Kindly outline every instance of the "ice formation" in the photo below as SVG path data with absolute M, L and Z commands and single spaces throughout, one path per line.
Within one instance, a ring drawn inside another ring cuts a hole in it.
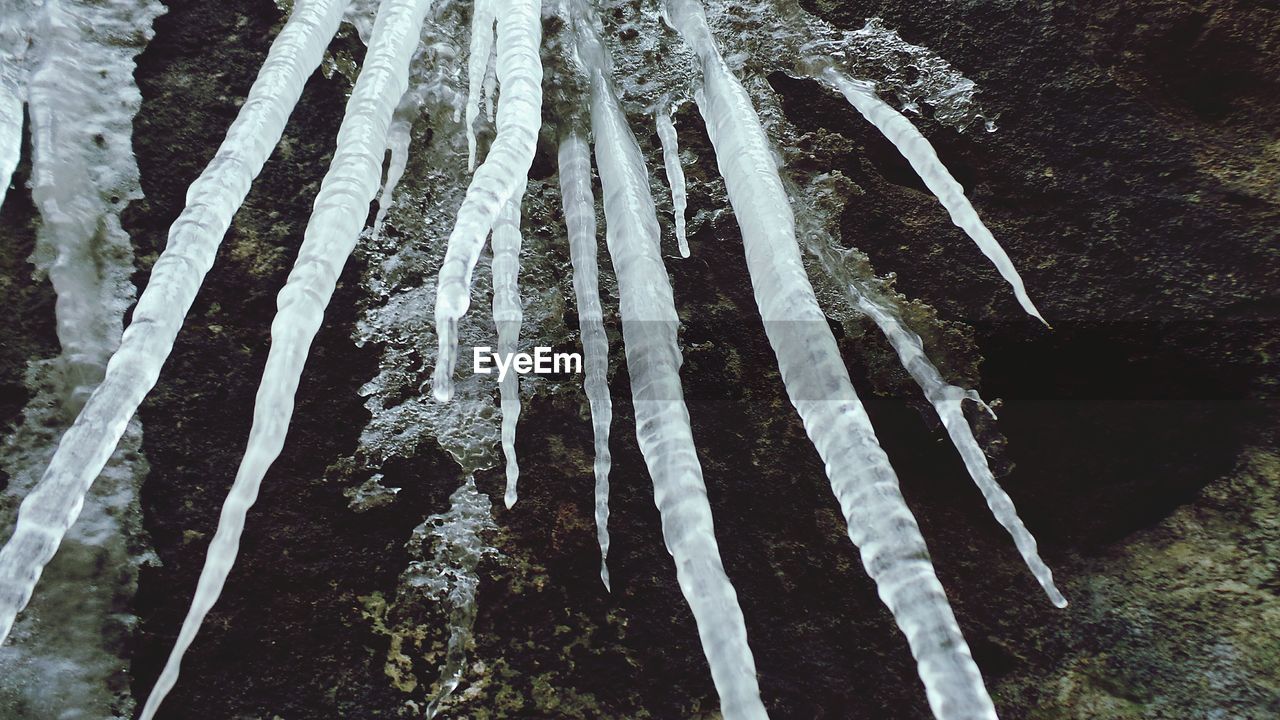
M 450 509 L 446 512 L 428 517 L 413 533 L 409 548 L 417 558 L 405 571 L 405 580 L 409 586 L 448 609 L 450 633 L 447 642 L 445 663 L 424 715 L 429 719 L 437 715 L 443 703 L 459 685 L 465 668 L 467 645 L 471 640 L 476 611 L 476 594 L 479 586 L 478 565 L 483 558 L 497 551 L 484 541 L 485 534 L 497 529 L 490 515 L 490 500 L 476 489 L 471 476 L 450 496 Z M 430 546 L 435 546 L 429 560 L 424 550 Z
M 584 388 L 590 407 L 594 435 L 595 515 L 601 558 L 601 578 L 606 588 L 611 589 L 607 560 L 610 542 L 608 529 L 609 507 L 609 475 L 611 464 L 609 437 L 612 414 L 612 405 L 608 383 L 608 340 L 603 323 L 603 312 L 600 299 L 597 257 L 597 226 L 591 180 L 590 146 L 582 133 L 575 129 L 564 135 L 559 144 L 559 162 L 560 184 L 573 268 L 573 282 L 578 305 L 578 314 L 585 359 Z
M 895 312 L 883 303 L 875 300 L 856 286 L 848 285 L 847 289 L 858 309 L 872 319 L 893 346 L 903 366 L 921 388 L 938 415 L 971 476 L 980 489 L 995 517 L 1009 533 L 1027 565 L 1055 606 L 1064 608 L 1068 602 L 1052 581 L 1052 573 L 1039 556 L 1036 542 L 1019 517 L 1010 498 L 998 484 L 963 412 L 962 402 L 967 399 L 978 403 L 994 417 L 994 413 L 973 390 L 967 390 L 946 382 L 926 354 L 920 337 L 904 325 Z
M 100 162 L 121 148 L 95 149 L 94 137 L 63 137 L 52 113 L 72 114 L 97 98 L 138 100 L 128 83 L 99 87 L 92 77 L 62 93 L 58 77 L 90 66 L 83 24 L 58 22 L 64 1 L 10 13 L 11 0 L 0 0 L 0 179 L 6 188 L 21 149 L 23 100 L 29 102 L 33 152 L 32 196 L 44 219 L 36 261 L 54 283 L 63 356 L 58 380 L 68 415 L 85 405 L 24 505 L 13 538 L 0 553 L 0 641 L 79 512 L 90 486 L 112 456 L 137 447 L 136 408 L 152 386 L 230 223 L 342 18 L 352 23 L 368 47 L 297 262 L 282 292 L 248 445 L 180 636 L 141 716 L 150 719 L 175 681 L 181 659 L 226 581 L 250 504 L 283 443 L 303 365 L 342 266 L 356 245 L 375 194 L 379 212 L 366 239 L 370 297 L 357 337 L 386 347 L 380 373 L 362 389 L 373 417 L 360 440 L 373 468 L 394 455 L 408 456 L 427 434 L 458 461 L 465 479 L 446 512 L 428 517 L 409 543 L 418 560 L 403 573 L 401 589 L 448 608 L 448 653 L 426 715 L 438 713 L 464 676 L 482 558 L 494 552 L 482 536 L 493 529 L 488 500 L 471 479 L 506 455 L 508 508 L 516 501 L 518 471 L 514 443 L 523 383 L 511 372 L 498 383 L 499 407 L 476 377 L 453 377 L 460 342 L 474 347 L 496 335 L 500 355 L 516 351 L 522 327 L 545 331 L 557 314 L 550 246 L 521 232 L 521 212 L 548 212 L 535 193 L 556 185 L 529 177 L 545 112 L 559 145 L 559 189 L 573 275 L 594 443 L 595 511 L 603 581 L 607 589 L 611 402 L 591 165 L 594 144 L 639 440 L 680 587 L 692 611 L 726 719 L 766 718 L 741 609 L 720 557 L 680 377 L 679 318 L 663 259 L 648 166 L 665 166 L 680 254 L 687 257 L 686 185 L 671 111 L 692 98 L 699 104 L 742 235 L 755 296 L 788 393 L 826 467 L 865 567 L 907 638 L 938 720 L 995 717 L 994 709 L 931 565 L 923 539 L 844 367 L 798 252 L 795 217 L 766 128 L 735 68 L 748 68 L 745 52 L 726 62 L 697 0 L 664 0 L 664 18 L 680 33 L 616 33 L 618 48 L 604 46 L 602 18 L 587 0 L 554 3 L 566 21 L 544 49 L 541 2 L 440 2 L 424 27 L 430 0 L 298 0 L 222 146 L 195 184 L 116 351 L 120 318 L 130 299 L 128 240 L 119 229 L 118 212 L 136 193 L 136 168 Z M 975 118 L 973 84 L 928 50 L 907 44 L 873 18 L 861 31 L 839 34 L 784 0 L 745 8 L 709 0 L 719 30 L 741 21 L 762 22 L 801 70 L 834 86 L 898 147 L 958 224 L 996 265 L 1028 312 L 1040 318 L 1012 264 L 922 135 L 897 111 L 834 62 L 861 53 L 893 79 L 903 108 L 927 99 L 941 121 L 961 129 Z M 1054 603 L 1065 604 L 964 418 L 961 403 L 978 395 L 945 382 L 893 305 L 852 281 L 841 286 L 850 302 L 879 326 L 938 413 L 975 482 Z M 457 210 L 451 234 L 427 228 L 403 247 L 380 234 L 394 220 L 397 187 L 407 172 L 416 123 L 431 116 L 430 195 L 419 199 L 430 224 Z M 554 56 L 556 40 L 565 41 L 585 92 L 551 85 L 576 108 L 543 102 L 543 50 Z M 490 232 L 493 258 L 473 290 L 493 293 L 493 324 L 465 316 Z M 376 472 L 350 494 L 356 510 L 397 501 Z M 686 68 L 682 49 L 649 78 L 632 77 L 645 59 L 683 39 L 697 59 Z M 656 29 L 656 18 L 627 4 L 605 2 L 606 21 Z M 101 225 L 110 262 L 95 277 L 84 238 Z M 660 147 L 641 150 L 627 115 L 653 117 Z M 482 105 L 497 132 L 477 169 Z M 419 370 L 434 365 L 433 396 L 444 403 L 423 398 Z M 31 52 L 45 60 L 28 63 L 23 22 L 39 22 Z M 401 285 L 406 276 L 437 264 L 438 280 Z M 148 3 L 109 0 L 110 11 Z M 149 8 L 132 25 L 150 27 Z M 615 73 L 613 52 L 629 63 Z
M 520 202 L 525 190 L 523 182 L 499 213 L 492 231 L 493 318 L 498 334 L 498 352 L 503 357 L 510 358 L 516 352 L 522 319 L 522 312 L 518 280 L 520 265 L 519 259 L 522 241 L 520 227 Z M 511 508 L 517 501 L 517 486 L 519 471 L 515 448 L 516 426 L 521 408 L 517 372 L 506 372 L 499 380 L 502 412 L 501 440 L 506 461 L 506 488 L 504 501 L 507 508 Z
M 670 114 L 672 110 L 665 103 L 654 111 L 657 130 L 662 148 L 666 172 L 671 191 L 675 229 L 680 254 L 686 258 L 690 256 L 690 249 L 687 241 L 685 212 L 687 207 L 686 192 L 686 181 L 679 155 L 678 136 Z
M 465 124 L 468 146 L 468 167 L 474 171 L 476 160 L 476 142 L 475 124 L 478 118 L 482 95 L 492 114 L 492 102 L 493 90 L 486 87 L 487 74 L 490 65 L 491 53 L 496 49 L 494 41 L 495 5 L 496 0 L 476 0 L 474 4 L 468 60 L 468 77 L 469 89 L 465 115 Z
M 736 720 L 768 717 L 760 699 L 754 664 L 736 594 L 723 568 L 679 376 L 682 359 L 677 337 L 679 323 L 670 282 L 661 258 L 656 212 L 649 188 L 647 167 L 610 84 L 610 66 L 590 12 L 583 1 L 572 5 L 578 52 L 590 79 L 591 122 L 604 200 L 606 240 L 617 278 L 627 365 L 631 380 L 638 443 L 652 479 L 666 545 L 676 564 L 678 581 L 695 619 L 725 717 Z
M 142 98 L 132 80 L 135 57 L 151 38 L 151 22 L 163 9 L 157 2 L 0 2 L 0 193 L 6 194 L 20 155 L 25 102 L 30 134 L 30 193 L 39 217 L 32 261 L 38 279 L 47 278 L 55 294 L 56 334 L 61 350 L 57 357 L 32 359 L 24 377 L 31 396 L 16 430 L 4 440 L 1 456 L 0 521 L 7 530 L 19 499 L 18 521 L 0 554 L 0 644 L 12 633 L 13 643 L 0 648 L 0 716 L 28 710 L 52 717 L 108 718 L 132 710 L 130 695 L 113 681 L 129 666 L 112 635 L 136 621 L 118 602 L 133 594 L 139 565 L 148 559 L 141 536 L 137 493 L 148 468 L 140 455 L 141 425 L 124 418 L 91 475 L 103 475 L 95 494 L 69 492 L 65 485 L 38 482 L 62 433 L 101 379 L 108 359 L 119 344 L 123 318 L 134 297 L 132 245 L 119 220 L 122 209 L 141 195 L 132 146 L 132 123 Z M 64 561 L 46 575 L 44 589 L 23 619 L 15 615 L 31 601 L 34 585 L 65 535 Z
M 452 396 L 453 372 L 457 357 L 457 323 L 469 306 L 472 275 L 487 236 L 501 209 L 523 184 L 534 155 L 541 120 L 543 71 L 539 51 L 541 32 L 540 4 L 531 0 L 513 0 L 504 6 L 505 11 L 497 21 L 497 79 L 501 90 L 496 117 L 497 134 L 483 164 L 477 169 L 457 217 L 439 277 L 435 311 L 439 348 L 433 386 L 436 399 L 447 400 Z
M 803 267 L 795 235 L 795 223 L 768 140 L 746 92 L 720 56 L 701 6 L 692 0 L 666 0 L 666 17 L 698 54 L 704 77 L 698 100 L 742 232 L 748 267 L 768 338 L 775 351 L 785 387 L 822 459 L 847 521 L 850 538 L 859 549 L 865 567 L 910 644 L 933 711 L 940 720 L 995 717 L 994 708 L 933 568 L 921 533 L 898 488 L 896 475 L 852 386 L 833 337 Z
M 321 323 L 341 271 L 363 228 L 368 207 L 378 190 L 388 129 L 395 108 L 408 87 L 409 65 L 430 0 L 388 0 L 379 7 L 366 59 L 351 95 L 339 132 L 335 154 L 319 191 L 295 265 L 278 298 L 278 312 L 272 324 L 272 344 L 255 403 L 254 420 L 245 454 L 221 515 L 192 604 L 170 656 L 143 709 L 142 720 L 152 718 L 176 680 L 183 655 L 193 640 L 204 618 L 217 599 L 233 564 L 249 507 L 255 502 L 262 478 L 283 447 L 296 392 L 308 350 Z
M 23 103 L 16 87 L 5 78 L 0 78 L 0 204 L 1 204 L 10 184 L 12 176 L 20 158 L 23 122 Z
M 106 369 L 104 378 L 62 440 L 37 489 L 24 500 L 15 535 L 0 553 L 0 640 L 5 636 L 15 614 L 26 604 L 44 565 L 52 558 L 63 535 L 75 521 L 87 492 L 110 456 L 143 397 L 153 387 L 172 345 L 234 214 L 277 141 L 310 73 L 315 69 L 328 42 L 336 30 L 345 4 L 339 0 L 311 0 L 301 3 L 275 43 L 245 103 L 213 160 L 188 191 L 188 205 L 172 226 L 166 248 L 153 267 L 150 280 L 133 312 L 133 319 Z
M 855 81 L 835 67 L 827 67 L 821 77 L 840 91 L 850 103 L 894 145 L 948 212 L 953 222 L 969 235 L 1013 289 L 1017 299 L 1026 312 L 1048 325 L 1027 294 L 1023 281 L 1007 254 L 981 220 L 965 195 L 962 187 L 952 176 L 939 159 L 931 144 L 907 118 L 877 97 L 870 83 Z

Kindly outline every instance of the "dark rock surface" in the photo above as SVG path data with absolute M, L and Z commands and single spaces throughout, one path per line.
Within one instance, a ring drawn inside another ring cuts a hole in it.
M 844 240 L 869 254 L 879 273 L 896 272 L 898 290 L 937 309 L 957 344 L 939 349 L 944 372 L 1000 400 L 1000 422 L 983 429 L 1004 481 L 1073 604 L 1058 612 L 1043 598 L 930 414 L 871 328 L 841 329 L 844 355 L 920 522 L 964 631 L 1004 718 L 1268 718 L 1280 716 L 1280 446 L 1276 437 L 1280 291 L 1280 122 L 1271 110 L 1280 92 L 1280 11 L 1269 2 L 978 3 L 809 0 L 809 10 L 851 29 L 877 14 L 909 40 L 937 51 L 978 83 L 1001 128 L 994 134 L 959 134 L 926 120 L 920 124 L 1017 264 L 1054 331 L 1025 318 L 998 277 L 883 139 L 844 103 L 812 83 L 772 76 L 789 121 L 820 140 L 813 163 L 840 170 L 861 188 L 842 218 Z M 351 343 L 361 266 L 346 271 L 307 366 L 289 439 L 253 510 L 231 581 L 192 649 L 163 718 L 415 718 L 438 672 L 443 617 L 415 617 L 390 606 L 412 527 L 446 507 L 458 470 L 442 453 L 389 465 L 384 484 L 405 488 L 390 505 L 356 515 L 342 492 L 366 479 L 349 461 L 367 416 L 357 389 L 374 374 L 378 352 Z M 908 648 L 860 567 L 818 460 L 785 396 L 757 317 L 735 224 L 730 215 L 692 235 L 693 259 L 668 263 L 683 318 L 686 390 L 726 567 L 738 590 L 772 718 L 929 718 Z M 537 397 L 520 420 L 521 503 L 495 513 L 501 557 L 484 563 L 472 663 L 446 718 L 718 718 L 714 687 L 662 541 L 650 483 L 635 443 L 626 372 L 613 375 L 612 595 L 600 586 L 592 513 L 590 428 L 580 396 Z M 245 442 L 275 303 L 332 149 L 344 99 L 342 81 L 316 77 L 234 225 L 158 384 L 142 410 L 150 474 L 143 496 L 147 528 L 163 565 L 141 576 L 134 693 L 145 696 L 174 640 Z M 171 1 L 136 74 L 144 99 L 134 137 L 146 197 L 125 214 L 138 251 L 140 287 L 191 182 L 209 159 L 251 83 L 281 16 L 269 0 Z M 21 360 L 50 352 L 52 297 L 21 266 L 30 238 L 11 238 L 3 251 L 3 298 L 26 314 L 3 329 L 0 420 L 20 409 Z M 712 154 L 695 112 L 680 115 L 681 143 L 704 161 L 690 168 L 690 218 L 718 197 Z M 481 490 L 499 498 L 502 478 L 489 472 L 477 479 Z M 10 197 L 3 213 L 32 213 Z

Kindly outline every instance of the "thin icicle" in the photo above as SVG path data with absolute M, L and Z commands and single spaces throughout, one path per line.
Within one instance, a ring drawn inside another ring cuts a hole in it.
M 478 118 L 482 92 L 492 52 L 495 48 L 495 37 L 494 28 L 496 7 L 495 0 L 474 0 L 468 66 L 468 81 L 469 89 L 464 121 L 468 145 L 468 168 L 473 171 L 476 167 L 477 143 L 474 125 Z M 485 97 L 491 101 L 492 95 L 486 92 Z
M 413 126 L 421 115 L 426 95 L 430 88 L 427 83 L 418 78 L 419 82 L 414 83 L 401 99 L 393 115 L 393 119 L 389 128 L 387 150 L 391 156 L 383 185 L 378 197 L 378 207 L 373 227 L 375 233 L 380 233 L 393 201 L 395 192 L 407 166 Z
M 189 611 L 170 656 L 142 712 L 141 720 L 150 720 L 177 679 L 181 659 L 222 590 L 236 555 L 248 508 L 255 502 L 262 478 L 283 447 L 303 366 L 341 271 L 358 238 L 379 183 L 389 124 L 395 107 L 407 88 L 410 63 L 430 0 L 386 0 L 379 9 L 366 59 L 352 92 L 339 132 L 335 154 L 315 201 L 294 268 L 278 297 L 278 312 L 272 324 L 272 343 L 255 403 L 254 419 L 246 451 L 223 510 Z
M 497 76 L 496 72 L 497 58 L 497 48 L 491 44 L 491 49 L 484 75 L 483 86 L 483 101 L 486 111 L 487 119 L 490 123 L 494 123 L 496 108 L 495 98 L 497 87 Z
M 705 82 L 697 97 L 742 234 L 755 296 L 788 394 L 823 462 L 848 524 L 849 537 L 860 550 L 862 562 L 908 640 L 935 716 L 940 720 L 991 720 L 997 715 L 932 566 L 923 537 L 900 492 L 896 475 L 852 386 L 836 344 L 803 267 L 795 235 L 795 223 L 768 140 L 747 93 L 721 57 L 697 0 L 666 0 L 666 17 L 700 58 Z
M 611 464 L 609 441 L 612 407 L 608 383 L 608 342 L 603 323 L 603 312 L 598 289 L 597 230 L 594 199 L 591 184 L 590 147 L 581 133 L 571 132 L 561 140 L 559 148 L 559 171 L 561 192 L 570 248 L 581 338 L 585 356 L 584 388 L 589 402 L 593 428 L 595 452 L 595 515 L 601 558 L 601 578 L 607 590 L 612 591 L 607 561 L 610 542 L 608 529 L 609 507 L 609 475 Z
M 11 183 L 12 175 L 20 159 L 23 121 L 23 103 L 15 88 L 11 87 L 0 76 L 0 207 Z
M 158 259 L 117 350 L 108 362 L 105 377 L 63 438 L 39 485 L 23 502 L 14 534 L 0 553 L 0 642 L 6 637 L 18 612 L 26 605 L 45 564 L 52 558 L 68 528 L 75 522 L 89 488 L 112 453 L 142 399 L 155 384 L 161 368 L 236 210 L 242 204 L 250 185 L 277 142 L 307 78 L 318 65 L 330 38 L 335 34 L 345 4 L 344 0 L 302 0 L 273 44 L 266 62 L 214 159 L 189 189 L 187 206 L 171 228 L 167 247 Z
M 686 233 L 686 180 L 679 156 L 678 136 L 670 114 L 672 109 L 664 101 L 655 111 L 656 125 L 662 148 L 666 173 L 671 191 L 676 234 L 680 254 L 686 258 L 691 255 Z
M 543 73 L 539 51 L 541 36 L 540 3 L 533 0 L 511 0 L 498 20 L 497 47 L 497 77 L 502 89 L 497 115 L 497 134 L 484 162 L 475 172 L 457 216 L 439 278 L 435 312 L 439 348 L 433 380 L 434 397 L 445 402 L 452 396 L 452 373 L 457 360 L 457 323 L 469 306 L 472 275 L 487 236 L 500 210 L 520 187 L 524 186 L 534 155 L 541 118 Z
M 522 312 L 518 281 L 520 263 L 519 258 L 522 241 L 520 229 L 521 216 L 520 207 L 525 186 L 522 182 L 498 216 L 492 232 L 493 316 L 498 335 L 498 351 L 501 357 L 510 358 L 516 353 L 522 318 Z M 500 380 L 500 403 L 502 416 L 501 441 L 506 461 L 506 488 L 504 500 L 508 510 L 516 503 L 519 470 L 515 449 L 516 426 L 521 409 L 517 372 L 507 372 Z
M 962 410 L 962 402 L 966 399 L 976 402 L 994 416 L 991 410 L 973 390 L 966 390 L 946 382 L 926 354 L 920 337 L 906 326 L 896 314 L 852 285 L 846 285 L 845 290 L 858 308 L 875 322 L 897 352 L 902 364 L 924 392 L 927 398 L 934 407 L 971 476 L 980 489 L 994 516 L 1010 534 L 1025 562 L 1054 605 L 1065 608 L 1068 602 L 1054 584 L 1051 571 L 1038 555 L 1036 541 L 1020 519 L 1011 500 L 997 482 Z
M 610 67 L 588 6 L 578 0 L 573 7 L 578 53 L 590 77 L 592 126 L 604 198 L 607 243 L 617 276 L 627 366 L 631 379 L 638 443 L 652 479 L 666 545 L 676 564 L 679 585 L 693 613 L 726 720 L 758 720 L 768 717 L 760 698 L 754 660 L 747 641 L 744 619 L 734 590 L 724 570 L 714 533 L 713 521 L 679 376 L 682 359 L 678 343 L 679 319 L 675 309 L 672 288 L 660 255 L 659 230 L 644 160 L 609 81 Z
M 907 118 L 879 98 L 870 84 L 853 80 L 840 70 L 829 66 L 822 72 L 822 78 L 839 90 L 856 110 L 890 140 L 948 212 L 954 224 L 963 229 L 989 259 L 1012 288 L 1018 301 L 1026 312 L 1048 325 L 1027 294 L 1023 281 L 1008 255 L 981 220 L 959 184 L 942 163 L 931 144 Z

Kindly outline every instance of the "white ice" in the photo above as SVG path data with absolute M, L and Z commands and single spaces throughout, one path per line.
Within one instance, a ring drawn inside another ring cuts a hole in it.
M 388 131 L 394 109 L 407 89 L 410 63 L 430 0 L 388 0 L 379 7 L 365 61 L 352 92 L 339 131 L 335 154 L 316 198 L 295 265 L 278 297 L 278 312 L 272 324 L 272 343 L 255 403 L 253 423 L 245 454 L 227 499 L 190 608 L 168 660 L 142 712 L 141 720 L 150 720 L 177 679 L 182 657 L 220 594 L 234 562 L 248 510 L 256 499 L 263 476 L 282 450 L 302 369 L 344 264 L 354 248 L 379 185 Z
M 685 213 L 687 205 L 686 194 L 686 181 L 680 158 L 677 132 L 671 117 L 671 108 L 663 102 L 655 111 L 656 126 L 662 148 L 666 173 L 671 192 L 676 235 L 680 254 L 686 258 L 690 256 L 690 250 L 687 238 Z
M 666 17 L 700 58 L 704 84 L 697 97 L 742 234 L 756 300 L 788 394 L 821 458 L 848 524 L 849 537 L 860 550 L 863 564 L 909 642 L 933 712 L 939 720 L 978 720 L 995 718 L 994 708 L 934 570 L 919 528 L 900 492 L 897 479 L 854 390 L 836 344 L 803 267 L 795 235 L 795 222 L 768 139 L 747 93 L 721 57 L 700 5 L 694 0 L 666 0 Z
M 497 134 L 483 164 L 476 171 L 458 213 L 439 278 L 435 311 L 439 348 L 433 380 L 434 396 L 441 401 L 446 401 L 452 396 L 453 372 L 457 359 L 457 323 L 469 306 L 472 275 L 487 236 L 501 209 L 520 187 L 524 186 L 534 154 L 541 121 L 543 71 L 539 51 L 541 36 L 540 3 L 530 0 L 510 0 L 497 22 L 497 76 L 501 91 L 496 118 Z
M 278 141 L 289 114 L 337 28 L 345 3 L 340 0 L 303 0 L 272 46 L 269 56 L 224 141 L 207 168 L 188 190 L 186 207 L 170 230 L 168 244 L 151 271 L 150 279 L 135 308 L 132 321 L 106 367 L 105 376 L 63 438 L 38 487 L 25 499 L 13 537 L 0 553 L 0 641 L 5 637 L 17 612 L 25 606 L 45 564 L 52 558 L 64 534 L 77 518 L 89 488 L 109 458 L 141 400 L 154 385 L 175 338 L 236 210 L 242 203 L 252 181 Z
M 511 358 L 516 351 L 523 317 L 518 280 L 522 239 L 520 228 L 521 217 L 520 206 L 524 191 L 523 182 L 498 215 L 492 231 L 493 317 L 498 335 L 498 351 L 502 357 Z M 516 427 L 521 409 L 518 380 L 519 373 L 508 372 L 500 378 L 500 404 L 502 416 L 501 440 L 506 463 L 506 486 L 504 502 L 508 509 L 516 503 L 519 471 L 515 448 Z
M 610 541 L 608 529 L 609 507 L 609 474 L 611 467 L 609 436 L 612 414 L 612 406 L 608 383 L 608 340 L 603 323 L 603 311 L 600 298 L 597 258 L 597 225 L 591 179 L 590 147 L 581 132 L 571 132 L 561 139 L 558 156 L 560 184 L 573 268 L 573 281 L 578 307 L 578 316 L 584 354 L 584 386 L 591 412 L 595 453 L 595 517 L 601 557 L 601 578 L 606 588 L 612 590 L 607 562 Z
M 610 66 L 593 19 L 584 2 L 573 3 L 578 52 L 590 78 L 592 127 L 604 199 L 607 243 L 617 278 L 626 359 L 631 381 L 638 443 L 652 479 L 666 545 L 676 564 L 678 583 L 693 613 L 726 720 L 759 720 L 767 717 L 759 692 L 754 660 L 747 642 L 744 618 L 722 563 L 679 375 L 682 359 L 678 343 L 679 318 L 659 247 L 659 228 L 643 157 L 609 81 Z
M 1048 325 L 1027 294 L 1023 281 L 1008 255 L 981 220 L 959 184 L 942 163 L 931 144 L 908 119 L 879 98 L 869 84 L 855 81 L 834 67 L 828 67 L 820 76 L 839 90 L 852 105 L 894 145 L 948 212 L 954 224 L 963 229 L 989 259 L 1012 288 L 1018 301 L 1026 312 Z
M 469 88 L 464 120 L 468 146 L 468 168 L 474 171 L 477 157 L 476 135 L 474 125 L 478 118 L 482 94 L 491 104 L 492 92 L 486 92 L 484 86 L 492 52 L 495 48 L 495 40 L 494 27 L 496 11 L 495 0 L 476 0 L 473 5 L 473 11 L 468 66 L 468 84 Z
M 1012 501 L 995 479 L 984 453 L 963 413 L 962 402 L 967 399 L 978 403 L 990 413 L 989 408 L 974 391 L 964 389 L 946 382 L 926 354 L 920 337 L 906 326 L 896 314 L 855 287 L 847 286 L 846 291 L 859 309 L 873 320 L 895 349 L 903 366 L 921 388 L 937 413 L 972 478 L 978 486 L 994 516 L 1009 533 L 1028 567 L 1056 607 L 1066 607 L 1067 601 L 1054 583 L 1051 571 L 1038 555 L 1036 542 L 1019 517 Z

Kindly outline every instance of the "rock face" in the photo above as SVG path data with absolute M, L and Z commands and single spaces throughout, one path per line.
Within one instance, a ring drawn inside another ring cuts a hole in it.
M 809 82 L 771 76 L 787 119 L 807 135 L 797 163 L 843 172 L 852 185 L 841 234 L 941 319 L 929 343 L 945 375 L 999 399 L 1000 422 L 980 426 L 989 452 L 1072 604 L 1065 612 L 1050 607 L 988 511 L 923 400 L 870 324 L 837 327 L 843 352 L 929 543 L 943 582 L 1003 718 L 1268 718 L 1280 715 L 1280 440 L 1277 434 L 1280 124 L 1271 107 L 1280 90 L 1280 12 L 1262 2 L 988 3 L 806 1 L 806 9 L 846 28 L 878 15 L 910 41 L 937 51 L 979 84 L 999 132 L 958 134 L 927 119 L 919 123 L 1020 269 L 1053 332 L 1024 317 L 1003 285 L 889 145 L 842 100 Z M 397 605 L 396 580 L 411 558 L 405 544 L 423 517 L 446 510 L 459 472 L 435 447 L 384 466 L 382 485 L 403 490 L 357 514 L 344 493 L 369 479 L 351 459 L 368 416 L 358 389 L 377 372 L 378 348 L 352 344 L 362 266 L 350 263 L 309 359 L 288 441 L 250 517 L 239 560 L 162 713 L 169 718 L 371 718 L 420 716 L 445 653 L 444 612 Z M 785 396 L 756 313 L 733 215 L 716 215 L 724 196 L 696 110 L 677 116 L 689 185 L 692 259 L 667 262 L 683 320 L 684 382 L 726 568 L 739 593 L 767 707 L 775 719 L 929 718 L 910 654 L 857 560 L 819 462 Z M 495 512 L 497 553 L 483 559 L 472 663 L 442 718 L 713 718 L 719 711 L 690 614 L 662 543 L 650 482 L 637 448 L 620 340 L 613 336 L 612 595 L 600 586 L 592 506 L 591 429 L 580 392 L 535 396 L 520 419 L 521 503 Z M 342 114 L 344 81 L 317 76 L 240 214 L 143 415 L 150 474 L 143 495 L 147 531 L 163 565 L 143 571 L 134 610 L 143 620 L 134 640 L 133 692 L 146 695 L 184 614 L 246 437 L 276 294 L 293 259 Z M 145 99 L 134 130 L 145 195 L 124 216 L 140 261 L 140 287 L 191 182 L 209 159 L 257 70 L 281 16 L 269 0 L 171 1 L 136 72 Z M 10 424 L 20 408 L 23 361 L 53 352 L 51 292 L 29 279 L 32 207 L 14 190 L 0 217 L 11 239 L 0 252 L 0 295 L 24 313 L 0 331 L 0 420 Z M 491 497 L 502 495 L 502 473 L 483 472 L 476 485 Z M 359 57 L 360 44 L 348 38 L 334 48 Z M 534 170 L 548 175 L 543 147 Z

